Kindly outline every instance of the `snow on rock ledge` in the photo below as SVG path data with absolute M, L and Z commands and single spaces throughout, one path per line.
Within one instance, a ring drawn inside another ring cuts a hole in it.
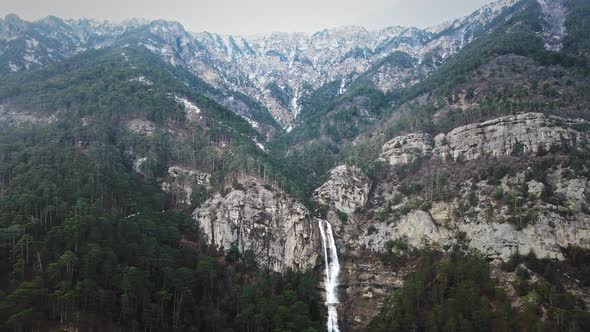
M 208 200 L 199 208 L 193 212 L 193 217 L 211 245 L 228 250 L 233 243 L 241 253 L 251 249 L 258 265 L 276 272 L 283 272 L 288 269 L 301 270 L 310 269 L 316 266 L 318 255 L 321 251 L 318 227 L 306 207 L 283 192 L 265 188 L 262 182 L 256 179 L 250 178 L 244 182 L 244 190 L 233 190 L 223 197 L 219 194 Z
M 364 206 L 367 202 L 370 186 L 369 178 L 363 173 L 361 169 L 355 166 L 342 165 L 333 169 L 330 173 L 329 179 L 324 184 L 314 191 L 314 199 L 321 204 L 332 205 L 338 210 L 349 214 L 354 212 L 357 209 Z
M 140 119 L 133 119 L 128 122 L 127 123 L 127 128 L 133 132 L 139 134 L 148 136 L 152 136 L 156 130 L 156 126 L 152 121 Z
M 561 50 L 563 46 L 563 40 L 566 36 L 567 33 L 565 24 L 567 16 L 567 10 L 562 0 L 537 0 L 541 8 L 544 20 L 543 29 L 543 33 L 542 35 L 545 43 L 544 47 L 548 50 L 557 52 Z

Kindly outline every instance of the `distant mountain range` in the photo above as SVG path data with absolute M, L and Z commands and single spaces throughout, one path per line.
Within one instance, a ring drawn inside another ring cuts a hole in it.
M 428 331 L 432 330 L 523 331 L 590 331 L 590 26 L 589 0 L 503 0 L 483 7 L 469 16 L 427 29 L 392 27 L 376 31 L 350 26 L 312 33 L 279 33 L 245 36 L 187 32 L 179 22 L 135 20 L 117 23 L 49 17 L 30 23 L 10 14 L 0 21 L 0 330 L 209 331 L 324 331 L 327 324 L 345 331 Z
M 489 30 L 495 18 L 514 4 L 517 0 L 503 0 L 481 8 L 468 16 L 427 29 L 409 28 L 396 26 L 378 30 L 368 30 L 362 27 L 350 26 L 320 31 L 312 34 L 302 33 L 276 33 L 248 36 L 232 36 L 206 32 L 194 33 L 185 30 L 181 23 L 161 20 L 153 21 L 134 19 L 118 23 L 86 19 L 78 20 L 65 20 L 55 17 L 49 17 L 29 23 L 12 14 L 0 20 L 0 74 L 21 71 L 51 64 L 88 50 L 112 46 L 143 46 L 172 65 L 185 67 L 207 83 L 221 92 L 214 99 L 253 122 L 260 122 L 259 113 L 269 112 L 281 127 L 288 128 L 293 125 L 295 118 L 305 105 L 305 97 L 327 83 L 338 82 L 341 95 L 360 74 L 375 69 L 371 81 L 382 91 L 411 86 L 427 76 L 449 57 Z M 380 62 L 395 52 L 403 52 L 409 56 L 410 66 L 385 65 Z

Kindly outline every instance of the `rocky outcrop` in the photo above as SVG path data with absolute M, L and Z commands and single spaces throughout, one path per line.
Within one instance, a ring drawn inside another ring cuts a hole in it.
M 219 194 L 208 200 L 199 208 L 194 211 L 193 216 L 208 242 L 221 249 L 228 250 L 232 244 L 236 245 L 241 254 L 251 249 L 259 266 L 277 272 L 285 272 L 288 268 L 306 270 L 316 266 L 321 249 L 317 224 L 303 204 L 296 201 L 283 192 L 277 190 L 265 188 L 261 181 L 251 178 L 242 181 L 244 188 L 231 190 L 225 197 Z
M 145 164 L 148 159 L 147 157 L 140 157 L 133 160 L 133 165 L 132 167 L 135 172 L 139 174 L 145 175 L 145 173 L 143 169 L 143 165 Z
M 574 211 L 580 211 L 588 208 L 590 193 L 590 182 L 587 178 L 578 176 L 566 177 L 561 173 L 553 172 L 550 176 L 550 181 L 555 184 L 555 192 L 560 195 L 561 195 L 566 199 L 568 208 Z M 531 187 L 529 183 L 529 191 Z
M 365 232 L 359 236 L 358 242 L 363 248 L 371 251 L 380 252 L 384 250 L 386 241 L 401 239 L 405 241 L 410 245 L 416 247 L 420 247 L 424 239 L 441 244 L 446 244 L 450 242 L 452 237 L 452 232 L 447 228 L 437 226 L 431 216 L 427 212 L 419 210 L 413 210 L 398 220 L 389 224 L 383 223 L 376 223 L 368 226 Z
M 368 177 L 363 173 L 361 169 L 355 166 L 342 165 L 333 169 L 330 173 L 329 179 L 320 187 L 313 192 L 314 199 L 321 204 L 329 205 L 340 211 L 350 214 L 366 204 L 370 187 L 370 182 Z
M 380 160 L 388 162 L 392 166 L 411 163 L 419 157 L 431 157 L 433 146 L 433 141 L 431 136 L 427 134 L 417 133 L 407 135 L 395 137 L 383 145 L 381 154 L 379 158 Z
M 173 198 L 179 203 L 183 205 L 190 206 L 194 186 L 200 186 L 208 188 L 209 186 L 211 174 L 198 171 L 194 169 L 191 169 L 179 166 L 172 166 L 168 168 L 168 178 L 160 184 L 163 191 L 173 194 Z
M 563 46 L 563 40 L 567 34 L 566 27 L 567 9 L 563 0 L 537 0 L 541 8 L 543 16 L 543 31 L 542 36 L 545 43 L 545 47 L 547 50 L 557 52 L 561 50 Z
M 342 320 L 341 326 L 346 328 L 343 330 L 354 331 L 362 331 L 366 330 L 366 326 L 379 310 L 387 296 L 394 290 L 403 286 L 404 278 L 408 272 L 407 269 L 385 265 L 378 256 L 371 255 L 361 256 L 347 256 L 342 258 L 341 279 L 340 283 L 342 288 L 341 297 L 341 305 L 339 309 Z
M 586 150 L 588 146 L 588 136 L 586 132 L 574 128 L 589 124 L 582 120 L 572 120 L 553 116 L 549 116 L 539 113 L 526 113 L 517 115 L 501 117 L 496 119 L 459 127 L 446 134 L 440 134 L 435 137 L 435 146 L 432 154 L 444 160 L 469 160 L 489 156 L 503 156 L 525 154 L 536 154 L 541 150 L 548 151 L 565 148 L 570 149 Z
M 145 135 L 148 136 L 152 136 L 155 130 L 156 130 L 156 126 L 152 121 L 140 119 L 133 119 L 127 122 L 127 128 L 133 132 L 139 134 Z
M 218 34 L 208 32 L 192 33 L 176 22 L 157 20 L 152 21 L 135 19 L 119 23 L 87 20 L 62 20 L 54 17 L 33 22 L 24 21 L 15 16 L 0 17 L 0 53 L 4 54 L 0 62 L 0 74 L 44 66 L 72 56 L 84 50 L 125 45 L 145 48 L 173 66 L 183 66 L 220 92 L 207 91 L 208 95 L 224 106 L 255 121 L 258 107 L 252 106 L 252 100 L 256 100 L 269 110 L 279 124 L 285 128 L 291 125 L 303 106 L 302 98 L 330 82 L 340 82 L 339 96 L 344 93 L 353 80 L 364 73 L 383 91 L 413 85 L 435 68 L 429 58 L 443 60 L 457 52 L 484 32 L 480 27 L 485 27 L 516 1 L 504 0 L 484 7 L 466 17 L 428 29 L 408 28 L 396 26 L 375 30 L 368 30 L 362 27 L 348 26 L 322 30 L 315 33 L 271 33 L 245 36 Z M 410 65 L 400 65 L 389 60 L 390 55 L 405 52 L 411 60 Z M 268 89 L 268 83 L 275 83 L 281 89 L 279 97 Z M 10 41 L 20 46 L 9 48 L 12 52 L 4 52 Z
M 56 122 L 58 118 L 60 112 L 56 112 L 52 114 L 48 115 L 38 112 L 26 111 L 0 105 L 0 123 L 16 126 L 29 123 L 32 124 L 44 125 Z
M 492 259 L 507 260 L 513 253 L 525 254 L 533 250 L 537 256 L 563 259 L 562 248 L 573 245 L 590 248 L 590 215 L 587 208 L 590 201 L 590 182 L 582 175 L 577 175 L 571 169 L 555 166 L 546 172 L 545 183 L 529 179 L 525 175 L 526 171 L 504 176 L 498 182 L 470 179 L 456 185 L 460 190 L 457 197 L 447 201 L 440 201 L 421 206 L 427 211 L 412 209 L 416 201 L 424 201 L 418 192 L 417 196 L 399 198 L 398 184 L 378 183 L 372 201 L 376 207 L 375 215 L 386 215 L 385 220 L 370 220 L 357 236 L 349 240 L 352 245 L 375 252 L 383 252 L 387 240 L 404 239 L 412 246 L 419 247 L 424 239 L 443 246 L 460 240 Z M 355 233 L 354 228 L 349 228 L 348 232 Z M 546 188 L 551 188 L 551 194 L 546 192 Z
M 380 158 L 386 161 L 391 165 L 407 164 L 419 156 L 438 158 L 444 160 L 469 160 L 493 156 L 497 157 L 527 154 L 535 154 L 560 149 L 576 149 L 580 151 L 587 151 L 589 146 L 589 139 L 588 134 L 583 128 L 590 125 L 587 121 L 567 119 L 555 116 L 550 116 L 539 113 L 525 113 L 516 115 L 500 117 L 492 120 L 458 127 L 446 134 L 440 134 L 435 137 L 433 142 L 429 135 L 415 133 L 403 136 L 396 137 L 384 144 Z
M 397 171 L 376 180 L 367 196 L 353 193 L 369 187 L 354 171 L 343 165 L 331 171 L 328 181 L 315 191 L 316 200 L 332 207 L 326 216 L 337 232 L 342 269 L 340 312 L 345 312 L 345 325 L 353 330 L 362 330 L 367 322 L 383 303 L 384 298 L 403 283 L 404 271 L 387 271 L 392 268 L 378 259 L 385 253 L 389 241 L 396 240 L 396 244 L 406 243 L 411 247 L 420 247 L 426 243 L 445 251 L 458 243 L 477 250 L 490 259 L 498 262 L 508 260 L 512 254 L 534 252 L 537 256 L 564 259 L 562 249 L 570 244 L 590 249 L 590 214 L 587 207 L 590 202 L 590 182 L 586 177 L 587 169 L 578 163 L 574 167 L 568 157 L 571 150 L 588 152 L 587 121 L 573 120 L 536 113 L 526 113 L 463 126 L 433 138 L 427 134 L 411 134 L 394 138 L 384 145 L 379 159 L 393 166 L 408 164 L 422 158 L 424 162 L 418 170 L 408 170 L 402 179 Z M 348 219 L 340 217 L 336 210 L 347 212 L 354 211 L 359 206 L 366 206 L 362 213 L 351 214 Z M 452 162 L 487 158 L 487 160 L 456 163 Z M 439 193 L 433 196 L 434 187 Z
M 571 245 L 577 245 L 586 248 L 590 247 L 590 218 L 579 216 L 574 220 L 569 220 L 554 213 L 546 212 L 538 216 L 534 223 L 520 230 L 510 223 L 458 223 L 458 229 L 464 233 L 469 242 L 469 246 L 478 250 L 488 257 L 502 260 L 506 260 L 514 253 L 526 254 L 532 251 L 539 257 L 545 257 L 563 259 L 561 248 Z

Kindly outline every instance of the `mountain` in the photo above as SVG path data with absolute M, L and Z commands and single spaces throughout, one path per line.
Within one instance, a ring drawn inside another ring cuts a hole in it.
M 258 121 L 253 113 L 263 113 L 258 103 L 267 108 L 277 122 L 285 128 L 289 127 L 304 105 L 302 99 L 326 83 L 339 81 L 339 94 L 344 92 L 352 80 L 389 55 L 397 51 L 406 53 L 421 66 L 412 70 L 411 78 L 406 71 L 386 67 L 374 80 L 381 90 L 386 91 L 415 84 L 445 59 L 476 38 L 495 17 L 516 1 L 505 0 L 482 8 L 468 17 L 428 29 L 393 27 L 372 31 L 352 26 L 321 31 L 313 34 L 293 33 L 278 33 L 254 36 L 226 36 L 209 33 L 189 33 L 178 22 L 131 20 L 118 24 L 88 20 L 66 21 L 53 17 L 34 22 L 26 22 L 13 15 L 6 16 L 2 23 L 2 42 L 0 65 L 4 73 L 41 66 L 58 61 L 85 50 L 118 45 L 140 45 L 159 55 L 168 63 L 185 67 L 212 86 L 224 92 L 225 96 L 217 96 L 216 100 L 254 121 Z M 236 91 L 256 101 L 228 101 L 236 96 Z M 404 78 L 392 80 L 396 75 Z
M 465 17 L 427 29 L 392 27 L 375 31 L 349 26 L 312 33 L 275 33 L 244 37 L 188 32 L 177 22 L 135 19 L 119 23 L 49 18 L 29 23 L 9 14 L 0 24 L 0 330 L 171 330 L 308 331 L 337 330 L 355 331 L 458 330 L 473 331 L 590 330 L 590 112 L 590 18 L 590 4 L 585 0 L 518 0 L 494 2 Z
M 222 314 L 210 302 L 222 297 L 237 275 L 235 267 L 249 274 L 257 273 L 255 262 L 238 266 L 229 262 L 226 268 L 218 269 L 215 253 L 204 246 L 189 213 L 213 195 L 240 187 L 237 176 L 255 176 L 264 190 L 280 192 L 291 185 L 284 164 L 269 155 L 261 143 L 264 138 L 244 119 L 196 91 L 188 74 L 180 71 L 144 49 L 122 47 L 87 51 L 52 65 L 0 78 L 1 188 L 2 288 L 10 291 L 2 294 L 2 328 L 53 330 L 60 327 L 62 319 L 81 328 L 126 329 L 134 324 L 136 309 L 153 314 L 150 325 L 162 329 L 183 327 L 187 324 L 204 329 L 231 324 L 246 326 L 248 322 L 212 324 L 199 317 Z M 276 281 L 295 282 L 295 286 L 279 289 L 262 281 L 252 289 L 259 292 L 286 293 L 276 302 L 306 313 L 316 295 L 305 292 L 292 299 L 291 290 L 314 281 L 311 274 L 302 272 L 286 277 L 260 274 L 260 278 Z M 298 317 L 296 326 L 314 326 L 318 322 Z M 77 307 L 88 313 L 71 320 L 70 310 Z M 183 307 L 197 315 L 191 319 L 179 315 Z M 106 318 L 114 312 L 122 313 L 121 320 Z M 277 194 L 277 201 L 284 202 L 284 194 Z M 8 238 L 14 238 L 16 242 L 6 246 Z M 246 301 L 232 295 L 232 301 Z
M 192 43 L 182 45 L 182 41 L 192 40 L 191 36 L 179 23 L 162 21 L 131 20 L 118 24 L 88 20 L 66 21 L 53 17 L 34 22 L 26 22 L 13 15 L 8 15 L 2 22 L 2 47 L 0 52 L 1 71 L 5 74 L 52 64 L 89 50 L 113 47 L 141 46 L 157 52 L 161 59 L 174 66 L 184 58 L 194 57 L 199 51 L 199 46 Z M 221 91 L 190 74 L 193 84 L 199 84 L 199 91 L 250 120 L 259 123 L 261 132 L 271 133 L 276 130 L 277 124 L 265 108 L 254 100 L 236 91 Z

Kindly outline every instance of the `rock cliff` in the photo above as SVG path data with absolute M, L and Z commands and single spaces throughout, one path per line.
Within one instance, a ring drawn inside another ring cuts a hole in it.
M 571 245 L 590 247 L 590 215 L 587 208 L 590 203 L 590 183 L 580 169 L 575 170 L 567 160 L 572 152 L 586 152 L 588 148 L 587 122 L 534 113 L 526 113 L 463 126 L 433 138 L 430 134 L 418 133 L 397 137 L 384 144 L 379 159 L 388 162 L 387 174 L 371 179 L 358 167 L 342 165 L 333 169 L 325 183 L 314 191 L 313 200 L 329 208 L 326 217 L 336 231 L 336 243 L 342 259 L 342 279 L 340 283 L 341 309 L 347 317 L 345 325 L 362 331 L 365 323 L 383 302 L 385 296 L 403 283 L 404 275 L 412 269 L 394 271 L 379 260 L 388 242 L 396 239 L 414 248 L 429 243 L 443 250 L 456 243 L 461 243 L 497 261 L 507 260 L 512 254 L 533 251 L 540 257 L 563 259 L 562 248 Z M 252 249 L 259 265 L 274 271 L 284 271 L 288 268 L 308 269 L 317 266 L 321 247 L 317 225 L 310 213 L 304 206 L 280 191 L 266 187 L 258 180 L 250 178 L 243 181 L 243 188 L 235 189 L 224 196 L 218 195 L 210 199 L 194 212 L 194 217 L 210 243 L 227 250 L 234 243 L 242 253 Z M 424 187 L 425 177 L 442 171 L 451 172 L 442 182 L 451 193 L 433 196 L 434 187 Z M 418 159 L 424 163 L 413 177 L 408 174 L 399 177 L 397 169 Z M 532 166 L 536 160 L 545 160 L 546 169 Z M 486 171 L 488 166 L 508 168 L 502 172 Z M 417 181 L 419 185 L 407 187 L 410 181 Z M 420 173 L 423 168 L 431 168 L 425 173 Z
M 422 133 L 416 133 L 394 138 L 383 145 L 379 159 L 390 165 L 384 172 L 373 179 L 374 183 L 342 165 L 332 170 L 328 180 L 314 193 L 319 202 L 332 202 L 332 209 L 351 213 L 346 221 L 339 221 L 334 213 L 329 213 L 328 218 L 336 227 L 343 269 L 341 292 L 347 327 L 362 331 L 365 322 L 383 302 L 385 295 L 402 284 L 405 273 L 401 270 L 390 271 L 379 259 L 386 251 L 387 241 L 398 240 L 412 247 L 421 247 L 425 242 L 443 250 L 456 243 L 461 243 L 480 252 L 496 262 L 505 261 L 514 253 L 526 254 L 532 250 L 539 257 L 564 258 L 562 248 L 572 245 L 590 248 L 590 215 L 588 211 L 590 188 L 584 167 L 574 167 L 569 159 L 572 153 L 586 154 L 588 147 L 587 121 L 567 119 L 535 113 L 526 113 L 463 126 L 435 137 Z M 405 167 L 418 159 L 423 160 L 419 167 Z M 440 185 L 442 194 L 432 194 Z
M 168 168 L 168 177 L 161 184 L 162 190 L 172 194 L 174 200 L 183 205 L 190 206 L 194 186 L 201 186 L 205 188 L 209 188 L 211 175 L 212 174 L 201 172 L 197 170 L 175 165 Z
M 335 209 L 348 214 L 352 213 L 357 209 L 365 205 L 368 197 L 370 186 L 369 178 L 364 174 L 360 168 L 354 166 L 342 165 L 333 169 L 330 173 L 329 179 L 324 184 L 314 191 L 314 199 L 321 204 L 332 205 Z
M 277 272 L 283 272 L 290 268 L 306 270 L 315 267 L 319 257 L 321 245 L 316 221 L 312 218 L 306 207 L 280 190 L 267 188 L 260 181 L 252 178 L 241 181 L 244 189 L 235 189 L 223 196 L 219 194 L 208 200 L 199 208 L 194 211 L 193 216 L 208 242 L 221 249 L 228 250 L 234 243 L 242 254 L 251 249 L 259 266 Z
M 382 148 L 382 153 L 379 159 L 387 162 L 391 165 L 406 164 L 410 163 L 420 156 L 429 157 L 432 155 L 433 143 L 432 137 L 428 134 L 419 133 L 415 133 L 396 137 L 387 142 Z
M 420 155 L 445 160 L 471 160 L 479 158 L 541 153 L 559 149 L 574 149 L 586 152 L 589 146 L 588 133 L 582 129 L 589 125 L 588 121 L 567 119 L 555 116 L 549 116 L 539 113 L 525 113 L 517 115 L 506 116 L 487 121 L 459 127 L 447 133 L 438 134 L 433 141 L 428 134 L 415 133 L 393 138 L 384 145 L 382 149 L 381 159 L 388 161 L 390 165 L 407 164 Z
M 536 153 L 540 151 L 549 151 L 563 148 L 584 150 L 588 149 L 588 133 L 575 129 L 589 124 L 582 120 L 573 120 L 552 116 L 547 116 L 540 113 L 526 113 L 512 116 L 508 116 L 456 128 L 447 134 L 440 134 L 435 137 L 435 146 L 432 154 L 440 158 L 456 160 L 461 159 L 469 160 L 487 156 L 500 156 Z

